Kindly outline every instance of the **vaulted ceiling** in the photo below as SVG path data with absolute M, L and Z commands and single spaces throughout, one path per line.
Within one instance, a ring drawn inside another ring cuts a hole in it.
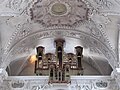
M 1 67 L 5 67 L 12 61 L 25 56 L 26 57 L 32 54 L 35 54 L 35 47 L 39 45 L 41 45 L 45 46 L 46 50 L 46 52 L 54 52 L 54 39 L 58 38 L 62 38 L 65 39 L 66 43 L 65 48 L 65 52 L 71 52 L 75 53 L 74 51 L 74 47 L 78 45 L 80 45 L 84 47 L 84 56 L 91 57 L 95 59 L 96 61 L 96 57 L 97 57 L 101 58 L 97 61 L 101 60 L 108 61 L 112 68 L 118 67 L 118 54 L 119 26 L 120 22 L 119 20 L 120 10 L 118 10 L 120 7 L 120 1 L 118 0 L 1 0 L 0 5 L 0 30 L 1 58 Z

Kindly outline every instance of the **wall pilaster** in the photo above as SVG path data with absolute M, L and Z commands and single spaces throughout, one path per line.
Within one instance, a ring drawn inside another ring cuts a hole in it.
M 0 68 L 0 86 L 2 84 L 4 80 L 8 77 L 8 75 L 5 69 Z
M 114 69 L 111 75 L 113 79 L 114 78 L 115 79 L 117 84 L 118 84 L 120 90 L 120 68 L 116 68 L 115 71 Z

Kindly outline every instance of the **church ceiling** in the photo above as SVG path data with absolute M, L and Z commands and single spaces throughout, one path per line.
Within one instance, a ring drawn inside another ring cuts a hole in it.
M 90 12 L 89 8 L 83 1 L 79 0 L 73 0 L 75 1 L 71 0 L 44 0 L 42 1 L 38 0 L 38 1 L 34 3 L 32 8 L 30 10 L 31 16 L 31 20 L 33 20 L 33 21 L 41 24 L 45 27 L 54 27 L 52 26 L 61 27 L 74 27 L 78 24 L 86 20 L 88 20 L 89 16 L 88 13 Z
M 4 42 L 2 43 L 6 45 L 3 45 L 4 51 L 5 56 L 11 53 L 11 58 L 13 54 L 17 54 L 21 55 L 21 53 L 25 52 L 29 52 L 32 48 L 38 44 L 39 43 L 31 43 L 31 41 L 35 41 L 39 40 L 43 38 L 52 38 L 61 37 L 65 38 L 67 37 L 79 39 L 84 47 L 88 47 L 92 53 L 96 53 L 100 55 L 101 55 L 101 53 L 106 56 L 107 59 L 111 60 L 111 64 L 113 59 L 117 61 L 116 51 L 117 45 L 119 43 L 116 42 L 118 37 L 118 27 L 117 27 L 119 20 L 118 16 L 120 15 L 120 10 L 117 9 L 120 8 L 120 1 L 118 0 L 1 0 L 0 5 L 0 21 L 1 27 L 3 26 L 8 27 L 13 32 L 11 33 L 7 33 L 11 36 L 7 37 L 6 38 Z M 0 30 L 0 31 L 4 32 L 2 31 L 6 28 Z M 22 49 L 18 50 L 18 48 L 19 47 Z M 30 46 L 26 48 L 26 45 Z M 5 57 L 6 59 L 9 57 Z M 114 67 L 114 62 L 113 65 Z

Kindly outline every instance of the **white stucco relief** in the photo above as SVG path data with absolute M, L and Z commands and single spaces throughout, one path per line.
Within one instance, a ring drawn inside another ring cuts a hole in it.
M 108 28 L 111 24 L 111 27 L 112 27 L 112 24 L 115 25 L 117 24 L 117 21 L 112 21 L 115 20 L 111 17 L 115 17 L 120 15 L 120 10 L 117 9 L 120 8 L 120 1 L 118 0 L 90 0 L 92 1 L 86 0 L 82 0 L 83 3 L 84 1 L 84 6 L 89 9 L 88 17 L 84 20 L 76 18 L 76 15 L 71 16 L 73 20 L 70 20 L 74 22 L 69 22 L 69 18 L 68 20 L 66 20 L 67 24 L 61 23 L 65 21 L 63 17 L 62 19 L 63 21 L 56 20 L 60 18 L 55 18 L 56 23 L 54 20 L 50 22 L 51 19 L 49 18 L 52 18 L 48 16 L 46 17 L 48 18 L 37 15 L 40 17 L 31 19 L 30 9 L 34 9 L 33 7 L 37 4 L 42 6 L 42 8 L 38 7 L 38 11 L 43 8 L 42 4 L 47 5 L 43 0 L 1 0 L 0 7 L 0 16 L 15 16 L 8 20 L 7 21 L 4 25 L 10 27 L 8 26 L 13 27 L 14 31 L 14 33 L 9 37 L 6 36 L 7 40 L 5 45 L 1 45 L 3 46 L 2 51 L 3 54 L 2 59 L 0 59 L 2 63 L 1 67 L 5 67 L 13 60 L 17 58 L 13 58 L 13 55 L 22 55 L 21 53 L 25 52 L 25 55 L 29 55 L 31 51 L 37 44 L 35 41 L 38 41 L 38 39 L 46 38 L 51 37 L 56 38 L 58 34 L 61 37 L 69 37 L 79 39 L 80 41 L 84 41 L 85 45 L 95 52 L 98 51 L 98 54 L 101 53 L 106 57 L 113 68 L 114 69 L 119 67 L 119 59 L 117 55 L 119 53 L 115 50 L 119 47 L 116 46 L 118 42 L 112 42 L 114 39 L 114 41 L 118 41 L 115 36 L 117 36 L 118 29 L 115 28 Z M 54 17 L 59 16 L 59 15 L 54 13 L 61 13 L 60 15 L 62 16 L 66 15 L 66 19 L 68 16 L 67 15 L 70 11 L 67 12 L 65 9 L 61 9 L 60 12 L 56 10 L 52 10 L 55 12 L 51 14 L 53 19 L 54 19 Z M 71 9 L 71 3 L 69 6 L 69 0 L 68 0 L 65 5 L 67 5 L 63 8 L 67 7 L 67 9 Z M 18 16 L 21 18 L 25 19 L 25 21 L 18 22 L 16 16 Z M 78 5 L 80 4 L 81 0 L 75 0 L 77 1 L 73 2 L 74 4 L 78 3 Z M 39 19 L 40 20 L 44 20 L 46 21 L 39 23 L 35 21 Z M 55 2 L 49 6 L 52 7 L 56 2 L 59 3 L 55 0 L 52 1 Z M 25 43 L 28 41 L 34 40 L 34 42 L 35 43 L 29 43 L 31 42 Z M 112 30 L 116 31 L 109 36 L 109 32 L 113 32 Z M 43 15 L 47 15 L 43 10 Z M 51 23 L 55 24 L 51 27 L 50 24 Z M 69 23 L 74 23 L 74 24 L 71 28 L 71 24 Z M 78 16 L 81 13 L 77 12 L 76 12 Z M 86 13 L 84 13 L 80 15 L 86 15 Z M 37 11 L 32 11 L 36 14 Z M 2 30 L 0 30 L 0 32 L 5 32 Z M 12 60 L 8 62 L 5 61 L 8 60 Z M 50 1 L 48 0 L 44 0 L 48 2 Z M 45 8 L 49 8 L 48 6 Z M 49 22 L 49 26 L 47 22 Z M 29 47 L 25 46 L 29 45 Z M 36 2 L 39 1 L 39 3 Z M 83 8 L 80 9 L 83 10 Z M 27 19 L 24 18 L 28 17 L 27 18 Z M 1 23 L 3 23 L 2 20 Z M 75 21 L 78 20 L 77 22 Z

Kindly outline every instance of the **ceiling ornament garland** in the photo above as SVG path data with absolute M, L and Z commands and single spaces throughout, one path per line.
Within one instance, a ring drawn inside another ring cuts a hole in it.
M 35 2 L 30 10 L 31 20 L 42 25 L 44 27 L 51 27 L 55 26 L 60 27 L 58 26 L 65 27 L 63 26 L 69 27 L 73 27 L 77 25 L 75 24 L 81 23 L 89 19 L 89 14 L 91 10 L 90 11 L 89 5 L 88 5 L 84 2 L 81 0 L 37 0 L 37 2 Z
M 98 8 L 100 9 L 104 9 L 105 8 L 110 9 L 113 5 L 112 0 L 94 0 L 94 3 L 95 1 L 97 5 L 98 3 Z

